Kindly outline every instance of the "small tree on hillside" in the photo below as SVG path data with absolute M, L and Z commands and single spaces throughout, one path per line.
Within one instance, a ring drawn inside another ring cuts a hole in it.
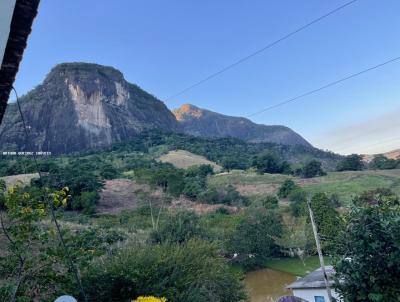
M 305 178 L 313 178 L 313 177 L 326 175 L 322 168 L 322 163 L 316 160 L 313 160 L 309 162 L 302 168 L 301 176 Z
M 275 211 L 267 210 L 264 208 L 256 208 L 248 210 L 245 217 L 240 222 L 230 241 L 230 248 L 232 252 L 238 254 L 236 261 L 241 265 L 247 269 L 249 269 L 262 266 L 266 258 L 279 255 L 280 251 L 279 247 L 276 242 L 282 233 L 282 224 L 280 216 Z
M 277 155 L 273 153 L 269 152 L 267 152 L 255 157 L 253 160 L 252 166 L 256 168 L 259 173 L 290 173 L 290 165 L 285 161 L 281 161 Z
M 320 236 L 321 236 L 323 247 L 326 250 L 332 250 L 334 247 L 334 241 L 337 235 L 341 228 L 341 222 L 339 218 L 339 213 L 335 209 L 327 195 L 324 193 L 316 193 L 312 198 L 311 203 L 311 207 L 313 211 L 315 220 L 318 230 Z
M 352 154 L 352 155 L 347 156 L 338 163 L 336 170 L 339 171 L 359 171 L 364 169 L 363 157 L 360 155 L 356 154 Z
M 284 198 L 288 197 L 290 193 L 298 187 L 294 182 L 294 181 L 290 179 L 286 179 L 282 184 L 279 189 L 278 192 L 278 197 L 283 198 Z
M 389 169 L 395 169 L 398 165 L 398 161 L 394 159 L 390 159 L 383 155 L 378 155 L 373 158 L 373 159 L 369 164 L 369 168 L 372 169 L 380 170 Z

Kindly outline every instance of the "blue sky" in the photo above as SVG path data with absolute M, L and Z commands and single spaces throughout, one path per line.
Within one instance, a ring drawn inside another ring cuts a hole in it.
M 135 83 L 162 100 L 216 71 L 346 2 L 333 0 L 328 1 L 314 0 L 253 0 L 249 1 L 215 0 L 117 0 L 113 1 L 89 0 L 42 0 L 15 85 L 21 95 L 41 82 L 50 69 L 57 63 L 76 61 L 92 62 L 113 66 L 122 71 L 128 81 Z M 400 55 L 399 18 L 400 0 L 361 0 L 261 54 L 176 98 L 166 102 L 169 109 L 188 103 L 229 115 L 243 116 L 308 91 L 345 76 Z M 400 120 L 394 118 L 393 112 L 400 113 L 400 61 L 366 74 L 293 103 L 252 117 L 256 123 L 288 125 L 318 147 L 344 153 L 358 152 L 365 153 L 383 152 L 400 147 Z

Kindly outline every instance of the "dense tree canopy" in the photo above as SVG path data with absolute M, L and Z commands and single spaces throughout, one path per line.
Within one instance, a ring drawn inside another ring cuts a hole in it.
M 283 161 L 275 154 L 271 152 L 266 152 L 255 157 L 253 160 L 252 166 L 256 168 L 259 173 L 283 173 L 287 174 L 291 173 L 291 169 L 289 163 L 285 161 Z
M 380 170 L 389 169 L 394 169 L 400 166 L 400 160 L 390 159 L 383 155 L 376 155 L 369 164 L 369 167 L 372 169 Z
M 311 202 L 311 207 L 313 211 L 314 215 L 315 222 L 317 226 L 318 232 L 322 240 L 322 244 L 325 251 L 331 251 L 335 246 L 334 242 L 337 235 L 341 228 L 341 222 L 339 217 L 339 213 L 335 209 L 331 201 L 325 193 L 317 193 L 312 197 Z
M 282 231 L 282 224 L 280 216 L 274 211 L 263 208 L 255 208 L 249 210 L 239 224 L 236 231 L 231 238 L 230 247 L 232 254 L 237 254 L 237 256 L 234 260 L 247 269 L 250 269 L 262 266 L 264 262 L 267 258 L 279 255 L 279 248 L 276 242 L 281 235 Z
M 346 215 L 346 228 L 339 235 L 337 239 L 338 244 L 338 248 L 335 266 L 337 277 L 341 282 L 337 282 L 337 290 L 343 297 L 345 302 L 369 301 L 374 302 L 399 301 L 400 293 L 400 209 L 398 205 L 393 205 L 382 200 L 381 204 L 366 204 L 360 207 L 352 208 L 350 212 Z
M 278 190 L 278 195 L 280 198 L 284 198 L 288 197 L 290 193 L 298 187 L 294 182 L 292 179 L 286 179 L 281 185 Z
M 352 154 L 348 156 L 347 156 L 340 161 L 337 166 L 337 171 L 359 171 L 364 169 L 363 157 L 360 155 L 356 154 Z
M 312 160 L 305 165 L 304 166 L 301 170 L 301 176 L 305 178 L 310 178 L 318 176 L 322 176 L 326 174 L 323 170 L 322 167 L 322 163 L 316 160 Z

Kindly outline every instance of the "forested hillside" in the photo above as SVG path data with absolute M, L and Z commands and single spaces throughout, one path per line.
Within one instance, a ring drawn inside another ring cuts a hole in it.
M 305 200 L 310 196 L 325 254 L 341 256 L 343 252 L 337 249 L 336 242 L 348 244 L 354 234 L 346 232 L 345 225 L 358 217 L 349 209 L 376 206 L 398 207 L 399 201 L 398 162 L 376 158 L 367 166 L 357 154 L 345 157 L 306 146 L 291 146 L 268 143 L 250 143 L 231 138 L 207 139 L 182 134 L 151 131 L 141 133 L 131 141 L 73 154 L 38 159 L 38 169 L 32 158 L 19 156 L 2 156 L 0 171 L 0 204 L 1 210 L 0 261 L 3 274 L 0 278 L 0 298 L 10 300 L 14 293 L 28 301 L 33 299 L 50 300 L 59 294 L 67 292 L 82 297 L 69 261 L 69 256 L 80 273 L 84 290 L 90 301 L 131 301 L 133 297 L 153 295 L 180 302 L 216 300 L 230 302 L 244 302 L 247 295 L 243 282 L 244 272 L 271 265 L 280 266 L 279 261 L 294 257 L 301 259 L 297 265 L 307 262 L 316 252 Z M 186 155 L 185 161 L 193 159 L 193 165 L 188 162 L 181 166 L 166 155 L 175 154 Z M 60 233 L 55 228 L 52 213 L 53 209 L 60 225 Z M 66 250 L 59 242 L 59 233 L 66 243 Z M 34 173 L 39 170 L 42 177 Z

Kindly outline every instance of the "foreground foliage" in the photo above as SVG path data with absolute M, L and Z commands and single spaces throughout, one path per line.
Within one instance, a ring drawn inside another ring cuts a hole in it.
M 337 273 L 337 290 L 344 298 L 346 302 L 370 301 L 374 302 L 399 301 L 400 291 L 400 209 L 398 200 L 381 196 L 377 203 L 367 204 L 352 209 L 346 217 L 347 223 L 346 229 L 338 235 L 338 254 L 335 265 Z
M 0 289 L 0 297 L 2 301 L 32 301 L 34 297 L 40 296 L 43 300 L 49 299 L 68 282 L 68 278 L 63 276 L 62 271 L 66 269 L 64 262 L 64 256 L 57 246 L 52 243 L 56 234 L 55 230 L 46 226 L 42 223 L 49 213 L 51 207 L 56 208 L 67 204 L 68 189 L 46 193 L 47 199 L 42 199 L 32 196 L 22 188 L 17 186 L 9 188 L 6 193 L 1 193 L 2 208 L 0 212 L 1 230 L 6 240 L 5 248 L 0 257 L 0 273 L 3 279 Z M 4 185 L 0 184 L 1 189 L 4 189 Z
M 84 284 L 90 298 L 94 301 L 131 301 L 131 297 L 135 297 L 149 294 L 161 297 L 166 297 L 168 301 L 185 302 L 189 301 L 198 302 L 214 301 L 229 302 L 242 301 L 245 297 L 244 289 L 239 275 L 231 270 L 223 258 L 218 257 L 216 248 L 205 242 L 196 240 L 183 244 L 140 245 L 130 244 L 112 254 L 93 263 L 88 269 L 84 276 Z

